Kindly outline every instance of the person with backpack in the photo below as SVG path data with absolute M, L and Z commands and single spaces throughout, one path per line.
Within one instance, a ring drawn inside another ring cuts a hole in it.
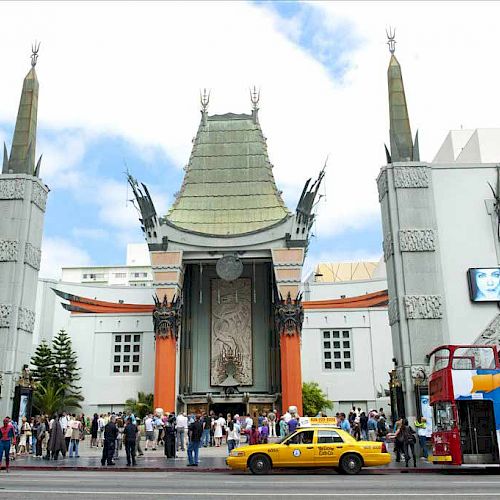
M 406 468 L 408 467 L 410 456 L 409 450 L 411 450 L 414 466 L 416 468 L 416 457 L 415 450 L 416 438 L 416 434 L 414 430 L 408 425 L 408 419 L 403 419 L 400 427 L 395 436 L 396 441 L 399 441 L 402 445 L 404 451 Z

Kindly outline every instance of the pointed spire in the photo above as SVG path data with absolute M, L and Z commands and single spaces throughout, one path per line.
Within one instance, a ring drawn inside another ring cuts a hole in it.
M 35 68 L 40 44 L 35 43 L 32 48 L 31 61 L 32 67 L 24 79 L 18 114 L 15 127 L 10 157 L 8 163 L 8 171 L 14 173 L 20 173 L 33 175 L 35 170 L 35 156 L 36 140 L 38 93 L 39 87 Z
M 418 155 L 418 142 L 414 145 L 412 140 L 412 136 L 402 76 L 401 67 L 395 55 L 395 30 L 389 30 L 387 33 L 389 49 L 391 56 L 388 71 L 388 84 L 389 104 L 390 126 L 390 155 L 393 162 L 403 161 L 415 161 Z
M 252 114 L 254 122 L 255 123 L 257 123 L 258 119 L 259 104 L 260 96 L 260 89 L 258 90 L 257 91 L 256 86 L 254 86 L 253 89 L 250 89 L 250 97 L 252 105 Z
M 201 90 L 200 91 L 200 100 L 203 125 L 206 125 L 207 121 L 208 113 L 208 107 L 210 99 L 210 91 L 205 88 L 202 95 Z
M 7 149 L 5 142 L 4 143 L 4 148 L 3 165 L 2 172 L 3 174 L 8 173 L 8 165 L 9 159 Z

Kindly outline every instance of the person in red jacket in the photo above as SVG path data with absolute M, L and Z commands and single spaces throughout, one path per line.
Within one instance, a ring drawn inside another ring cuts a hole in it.
M 3 425 L 0 429 L 0 466 L 1 468 L 2 458 L 3 454 L 5 454 L 6 466 L 6 472 L 9 472 L 9 468 L 10 462 L 9 458 L 10 448 L 13 441 L 15 444 L 15 436 L 14 429 L 7 416 L 3 421 Z

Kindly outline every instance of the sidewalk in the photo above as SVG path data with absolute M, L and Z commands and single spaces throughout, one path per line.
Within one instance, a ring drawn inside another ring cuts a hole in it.
M 79 458 L 60 458 L 56 461 L 50 460 L 37 459 L 27 455 L 18 456 L 16 460 L 11 462 L 11 468 L 18 470 L 69 470 L 92 471 L 101 470 L 155 472 L 176 472 L 188 470 L 192 472 L 213 472 L 235 474 L 242 474 L 242 471 L 231 471 L 226 465 L 227 447 L 223 445 L 219 448 L 211 447 L 200 449 L 198 468 L 187 468 L 187 452 L 179 451 L 176 458 L 166 459 L 163 447 L 158 447 L 155 452 L 151 450 L 145 451 L 144 442 L 141 443 L 145 456 L 137 456 L 137 467 L 127 467 L 124 447 L 120 452 L 115 466 L 101 466 L 102 448 L 90 448 L 90 443 L 88 439 L 80 443 Z M 416 467 L 405 467 L 404 463 L 393 462 L 387 466 L 366 468 L 362 470 L 362 474 L 429 473 L 460 473 L 481 472 L 476 468 L 461 468 L 445 465 L 435 465 L 423 460 L 419 460 Z M 275 472 L 288 473 L 296 473 L 300 471 L 306 473 L 336 473 L 329 468 L 317 469 L 276 469 Z

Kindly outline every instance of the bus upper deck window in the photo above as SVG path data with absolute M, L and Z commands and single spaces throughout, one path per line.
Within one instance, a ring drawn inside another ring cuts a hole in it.
M 450 353 L 449 349 L 445 348 L 440 349 L 433 354 L 432 353 L 431 362 L 432 371 L 435 372 L 444 368 L 448 367 Z
M 489 369 L 495 369 L 495 361 L 494 350 L 490 347 L 482 347 L 478 346 L 476 347 L 464 347 L 456 349 L 453 355 L 452 368 L 456 370 L 466 370 Z

